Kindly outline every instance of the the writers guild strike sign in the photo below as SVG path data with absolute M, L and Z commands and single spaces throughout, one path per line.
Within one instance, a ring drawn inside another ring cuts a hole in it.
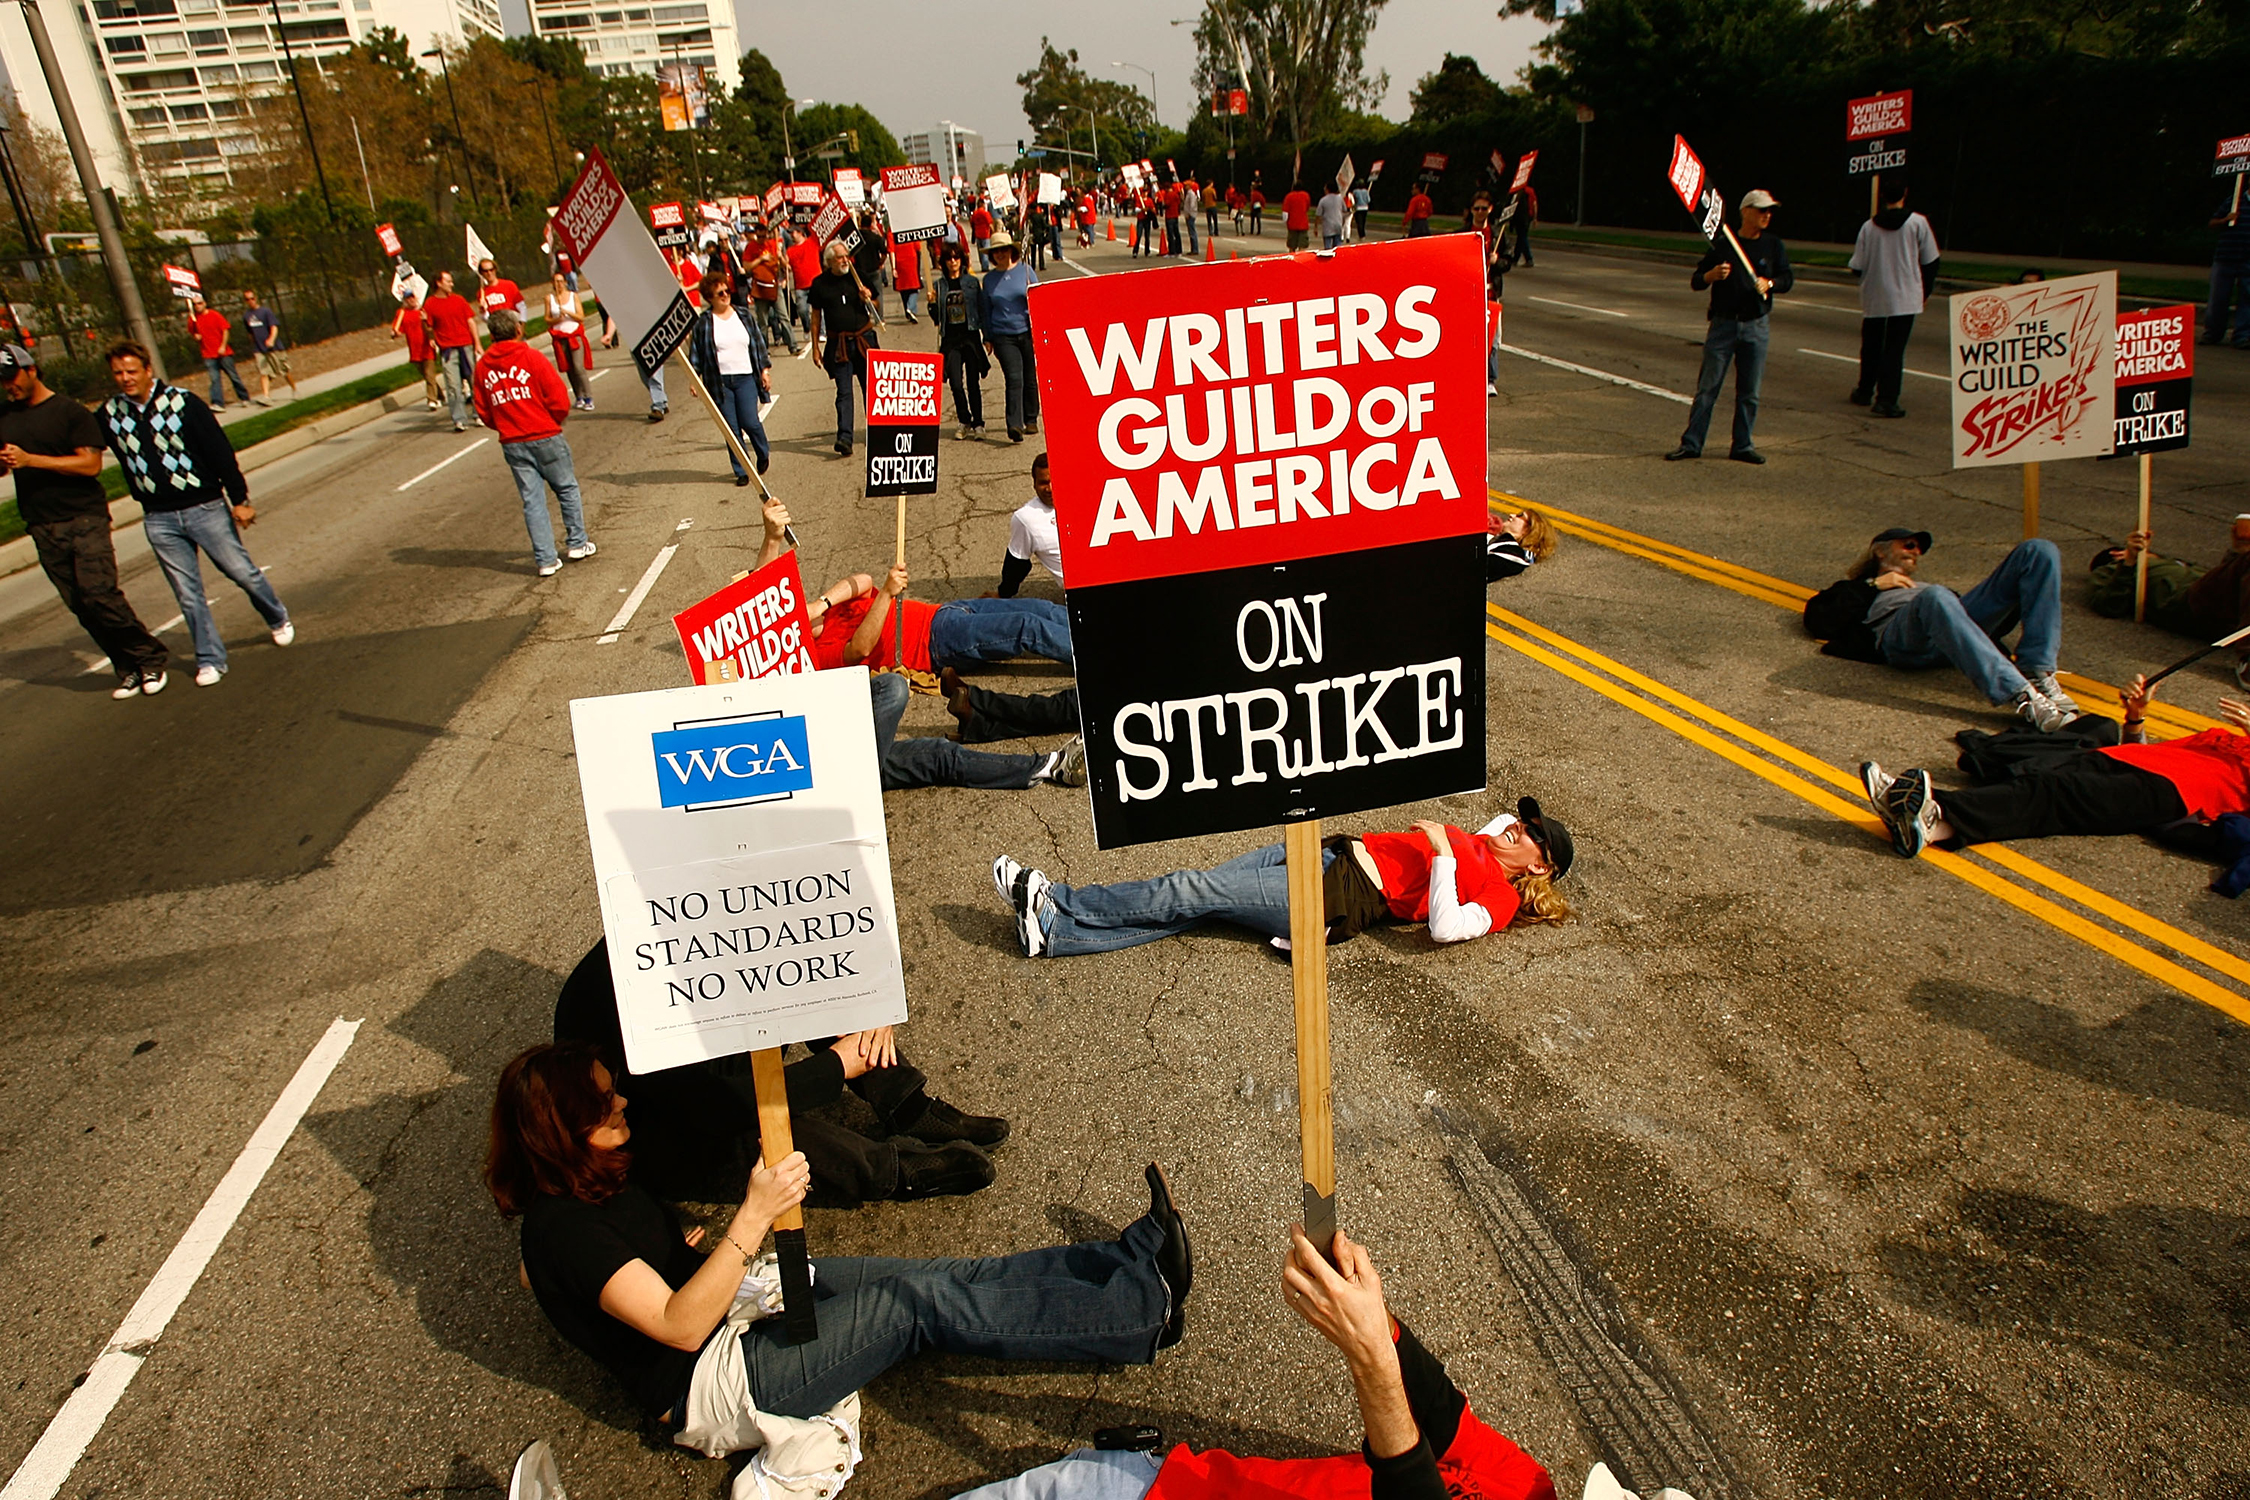
M 1043 283 L 1030 293 L 1099 846 L 1104 848 L 1321 817 L 1480 788 L 1485 784 L 1482 608 L 1485 446 L 1483 276 L 1477 240 L 1446 235 L 1367 246 L 1349 256 L 1206 264 L 1096 282 Z
M 902 1022 L 907 1018 L 866 672 L 851 669 L 573 701 L 572 721 L 594 866 L 628 1066 L 640 1075 L 701 1060 Z
M 925 164 L 882 169 L 881 182 L 892 240 L 905 243 L 943 237 L 947 227 L 944 185 L 935 166 Z
M 2119 314 L 2116 325 L 2115 359 L 2114 451 L 2119 454 L 2165 451 L 2189 446 L 2195 316 L 2197 309 L 2188 304 Z
M 1847 174 L 1854 176 L 1903 171 L 1907 165 L 1907 145 L 1911 124 L 1912 90 L 1902 90 L 1847 101 Z
M 754 679 L 778 673 L 808 673 L 818 669 L 809 649 L 811 632 L 805 594 L 794 551 L 735 581 L 673 617 L 693 679 L 698 684 Z
M 867 351 L 867 496 L 934 495 L 937 489 L 942 355 L 871 349 Z
M 603 308 L 614 321 L 643 376 L 661 365 L 687 336 L 696 315 L 674 273 L 633 211 L 623 188 L 597 147 L 588 149 L 586 165 L 559 204 L 552 223 L 561 245 L 600 291 Z
M 1954 295 L 1949 300 L 1954 468 L 2098 456 L 2112 452 L 2113 430 L 2107 420 L 2113 404 L 2116 272 L 2104 272 Z

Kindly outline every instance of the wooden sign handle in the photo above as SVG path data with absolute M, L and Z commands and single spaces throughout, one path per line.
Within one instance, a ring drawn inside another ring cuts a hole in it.
M 1307 1238 L 1333 1261 L 1332 1244 L 1337 1228 L 1321 822 L 1315 819 L 1284 825 L 1294 1001 L 1303 1188 L 1302 1193 L 1303 1227 Z
M 2145 621 L 2149 554 L 2147 544 L 2151 523 L 2152 481 L 2152 455 L 2146 451 L 2138 455 L 2139 487 L 2138 530 L 2143 534 L 2144 544 L 2136 554 L 2134 618 L 2137 624 Z
M 784 1343 L 795 1345 L 813 1341 L 818 1335 L 802 1207 L 791 1207 L 776 1219 L 773 1226 L 784 1304 L 783 1319 Z M 781 1048 L 768 1048 L 751 1053 L 754 1086 L 757 1098 L 762 1162 L 770 1169 L 794 1150 Z
M 2022 499 L 2024 535 L 2026 540 L 2038 537 L 2040 522 L 2040 465 L 2036 460 L 2022 464 Z

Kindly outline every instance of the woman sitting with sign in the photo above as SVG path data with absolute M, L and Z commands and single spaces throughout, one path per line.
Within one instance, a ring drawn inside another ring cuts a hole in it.
M 804 1199 L 810 1174 L 803 1154 L 752 1171 L 743 1201 L 707 1255 L 697 1252 L 704 1232 L 683 1236 L 668 1209 L 628 1180 L 626 1104 L 591 1045 L 553 1044 L 530 1048 L 503 1068 L 492 1113 L 485 1182 L 503 1216 L 522 1219 L 520 1276 L 560 1334 L 617 1376 L 647 1414 L 675 1429 L 675 1442 L 712 1454 L 768 1446 L 777 1472 L 836 1471 L 839 1488 L 858 1456 L 855 1392 L 896 1363 L 924 1349 L 1001 1359 L 1145 1364 L 1180 1340 L 1193 1265 L 1187 1235 L 1159 1167 L 1147 1167 L 1151 1209 L 1113 1242 L 1090 1242 L 999 1257 L 922 1260 L 824 1257 L 814 1264 L 820 1335 L 809 1343 L 785 1344 L 755 1253 L 775 1218 Z
M 1335 836 L 1323 840 L 1323 902 L 1329 943 L 1342 942 L 1374 924 L 1425 922 L 1434 942 L 1451 943 L 1480 937 L 1513 923 L 1565 922 L 1572 910 L 1552 886 L 1575 862 L 1569 833 L 1527 797 L 1471 835 L 1456 827 L 1418 819 L 1412 832 Z M 1284 845 L 1274 843 L 1207 871 L 1193 870 L 1107 886 L 1065 886 L 1003 854 L 991 865 L 995 885 L 1014 910 L 1018 940 L 1026 956 L 1069 956 L 1110 951 L 1177 935 L 1208 919 L 1221 919 L 1258 931 L 1286 949 L 1291 924 Z

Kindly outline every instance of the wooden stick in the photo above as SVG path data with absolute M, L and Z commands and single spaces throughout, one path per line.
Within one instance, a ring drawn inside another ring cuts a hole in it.
M 2165 678 L 2215 652 L 2250 637 L 2250 627 L 2244 627 L 2198 650 L 2147 678 L 2147 687 L 2152 688 Z
M 2035 538 L 2039 533 L 2040 517 L 2040 464 L 2036 461 L 2029 461 L 2022 464 L 2023 512 L 2024 535 L 2026 539 Z
M 907 514 L 906 496 L 901 493 L 896 502 L 895 552 L 896 566 L 902 568 L 906 566 L 905 541 Z M 903 601 L 896 601 L 896 617 L 893 627 L 898 667 L 904 667 L 903 651 L 905 631 Z
M 1321 823 L 1315 819 L 1285 825 L 1303 1182 L 1302 1203 L 1304 1232 L 1310 1241 L 1333 1259 L 1332 1244 L 1337 1229 Z
M 679 367 L 687 376 L 692 389 L 702 402 L 721 432 L 725 444 L 750 475 L 760 492 L 762 504 L 775 498 L 765 485 L 754 458 L 742 445 L 739 438 L 689 362 L 683 358 L 678 361 Z M 792 525 L 785 530 L 786 538 L 792 550 L 799 545 Z
M 791 1207 L 776 1219 L 773 1226 L 784 1301 L 783 1324 L 785 1342 L 792 1345 L 809 1342 L 819 1337 L 801 1207 Z M 753 1081 L 758 1103 L 762 1163 L 770 1169 L 794 1150 L 781 1048 L 768 1048 L 752 1052 Z
M 2148 535 L 2151 525 L 2152 475 L 2152 454 L 2145 451 L 2139 454 L 2139 496 L 2138 529 L 2143 534 L 2143 544 L 2136 554 L 2135 600 L 2134 617 L 2137 623 L 2145 621 L 2149 554 L 2148 549 Z

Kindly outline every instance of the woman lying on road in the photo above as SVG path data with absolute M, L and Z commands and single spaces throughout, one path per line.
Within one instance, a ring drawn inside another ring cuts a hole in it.
M 791 1347 L 772 1318 L 770 1292 L 751 1271 L 772 1220 L 804 1199 L 811 1172 L 801 1152 L 751 1172 L 744 1200 L 708 1254 L 697 1253 L 702 1231 L 683 1237 L 667 1207 L 628 1181 L 626 1104 L 592 1045 L 552 1044 L 530 1048 L 503 1068 L 493 1109 L 485 1181 L 503 1217 L 521 1217 L 521 1276 L 558 1332 L 617 1377 L 647 1414 L 676 1429 L 675 1442 L 713 1455 L 770 1445 L 790 1455 L 792 1473 L 820 1472 L 831 1494 L 858 1458 L 853 1393 L 901 1360 L 924 1349 L 1002 1359 L 1146 1364 L 1181 1338 L 1193 1266 L 1187 1235 L 1159 1167 L 1147 1167 L 1152 1207 L 1116 1240 L 1040 1249 L 1004 1257 L 947 1259 L 821 1258 L 814 1265 L 820 1337 Z
M 2090 748 L 2018 766 L 1993 784 L 1937 794 L 1926 771 L 1916 768 L 1891 776 L 1872 760 L 1861 764 L 1861 776 L 1870 802 L 1889 830 L 1896 851 L 1911 858 L 1932 844 L 1948 848 L 2013 839 L 2067 835 L 2153 834 L 2189 820 L 2206 825 L 2226 815 L 2250 812 L 2250 737 L 2250 704 L 2221 698 L 2221 712 L 2232 728 L 2213 728 L 2184 738 L 2152 744 L 2146 741 L 2144 717 L 2149 694 L 2145 677 L 2137 677 L 2121 694 L 2124 743 Z
M 1527 509 L 1502 516 L 1487 529 L 1486 564 L 1488 584 L 1517 576 L 1548 557 L 1556 547 L 1556 533 L 1544 514 Z
M 1411 832 L 1332 836 L 1323 841 L 1323 901 L 1329 943 L 1341 942 L 1378 923 L 1427 922 L 1432 940 L 1446 944 L 1476 938 L 1514 923 L 1561 922 L 1571 917 L 1570 905 L 1552 886 L 1575 862 L 1568 832 L 1527 796 L 1472 835 L 1456 827 L 1420 819 Z M 1018 940 L 1026 956 L 1069 956 L 1110 951 L 1171 937 L 1215 917 L 1249 928 L 1286 947 L 1290 926 L 1284 846 L 1276 843 L 1206 871 L 1193 870 L 1107 886 L 1064 886 L 1002 854 L 992 864 L 994 883 L 1015 913 Z

